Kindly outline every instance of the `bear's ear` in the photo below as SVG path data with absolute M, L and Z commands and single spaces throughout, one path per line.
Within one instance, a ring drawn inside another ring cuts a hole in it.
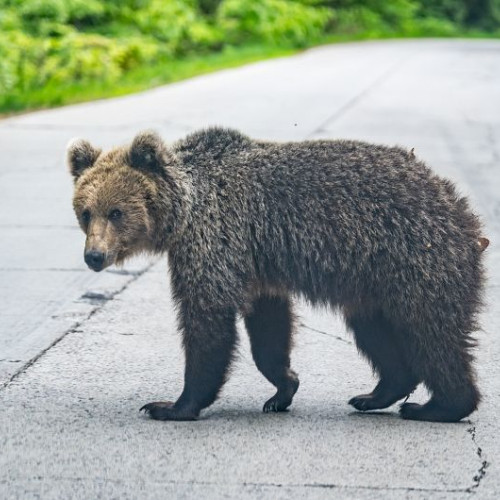
M 90 167 L 94 164 L 101 152 L 101 149 L 95 148 L 87 141 L 82 139 L 74 139 L 67 145 L 67 162 L 71 173 L 75 180 L 79 178 L 83 171 Z
M 130 147 L 129 153 L 130 163 L 133 168 L 149 171 L 161 174 L 165 173 L 164 167 L 167 162 L 167 148 L 158 134 L 153 131 L 145 131 L 138 134 L 134 139 Z

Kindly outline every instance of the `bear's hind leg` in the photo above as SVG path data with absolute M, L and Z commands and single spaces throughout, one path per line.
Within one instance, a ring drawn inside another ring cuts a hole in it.
M 353 332 L 358 349 L 370 362 L 374 369 L 380 377 L 380 381 L 371 393 L 354 397 L 348 402 L 359 411 L 366 411 L 385 408 L 406 397 L 413 391 L 419 382 L 418 378 L 414 375 L 409 364 L 405 350 L 394 332 L 392 324 L 384 318 L 381 312 L 364 315 L 358 312 L 346 314 L 346 321 L 348 326 Z
M 425 384 L 432 394 L 431 400 L 422 405 L 414 403 L 404 403 L 399 411 L 404 419 L 443 422 L 457 422 L 466 417 L 476 409 L 480 400 L 480 395 L 475 383 L 475 378 L 472 366 L 472 357 L 468 350 L 472 343 L 466 334 L 462 342 L 445 342 L 444 339 L 452 339 L 457 335 L 441 333 L 433 337 L 441 340 L 433 345 L 429 342 L 425 351 L 420 350 L 415 360 L 415 369 L 419 371 Z M 432 334 L 426 338 L 433 338 Z
M 284 297 L 262 295 L 253 301 L 250 311 L 244 317 L 245 325 L 250 338 L 252 354 L 258 368 L 261 372 L 277 389 L 276 394 L 265 403 L 263 408 L 264 412 L 276 412 L 285 411 L 290 405 L 299 385 L 299 381 L 295 372 L 290 369 L 290 352 L 292 344 L 293 317 L 290 300 Z

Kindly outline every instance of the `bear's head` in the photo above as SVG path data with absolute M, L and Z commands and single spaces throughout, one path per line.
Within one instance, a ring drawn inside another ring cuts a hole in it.
M 130 146 L 117 148 L 105 153 L 94 147 L 87 141 L 79 139 L 70 142 L 67 152 L 68 165 L 75 182 L 73 205 L 80 226 L 86 235 L 84 258 L 88 266 L 95 271 L 100 271 L 113 264 L 120 264 L 128 257 L 143 252 L 164 251 L 166 242 L 179 221 L 183 195 L 181 183 L 175 167 L 176 157 L 156 133 L 148 131 L 137 135 Z

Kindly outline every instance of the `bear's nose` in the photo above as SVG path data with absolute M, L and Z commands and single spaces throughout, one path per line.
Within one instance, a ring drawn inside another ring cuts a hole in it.
M 96 250 L 90 250 L 92 251 L 85 252 L 84 259 L 87 265 L 92 269 L 96 271 L 101 271 L 105 258 L 104 253 Z

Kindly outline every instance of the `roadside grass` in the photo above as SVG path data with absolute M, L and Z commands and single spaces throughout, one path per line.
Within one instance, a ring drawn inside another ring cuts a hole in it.
M 38 89 L 32 89 L 24 92 L 20 90 L 0 97 L 0 117 L 26 111 L 60 106 L 93 100 L 120 96 L 145 90 L 169 83 L 220 70 L 227 69 L 262 60 L 290 55 L 297 52 L 298 48 L 272 46 L 268 45 L 252 45 L 241 47 L 226 47 L 221 52 L 198 55 L 193 55 L 159 64 L 140 66 L 124 74 L 119 81 L 109 84 L 100 81 L 78 82 L 71 82 L 66 85 L 50 84 Z
M 157 64 L 140 66 L 124 74 L 118 82 L 108 83 L 102 81 L 72 82 L 65 85 L 49 83 L 48 85 L 34 89 L 12 91 L 8 94 L 0 95 L 0 118 L 23 112 L 60 106 L 94 100 L 115 97 L 142 91 L 165 84 L 220 70 L 232 68 L 250 63 L 294 54 L 315 46 L 352 41 L 425 38 L 429 34 L 415 30 L 409 38 L 409 32 L 401 33 L 395 32 L 387 33 L 377 31 L 328 35 L 304 47 L 259 44 L 235 47 L 227 46 L 219 52 L 189 56 Z M 431 38 L 500 38 L 500 33 L 488 34 L 480 31 L 454 32 L 438 32 L 432 34 Z

